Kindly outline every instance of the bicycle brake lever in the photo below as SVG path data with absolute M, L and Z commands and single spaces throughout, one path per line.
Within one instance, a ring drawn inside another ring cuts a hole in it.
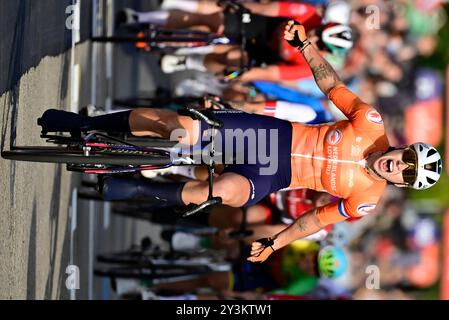
M 206 110 L 200 111 L 193 108 L 187 107 L 186 108 L 178 110 L 178 115 L 188 116 L 195 120 L 200 120 L 205 122 L 210 126 L 216 128 L 221 128 L 223 127 L 223 123 L 217 119 L 214 119 L 213 114 L 209 112 Z
M 188 211 L 183 214 L 183 217 L 187 217 L 197 213 L 205 209 L 214 205 L 218 205 L 222 203 L 222 198 L 220 197 L 215 197 L 213 198 L 208 200 L 199 205 L 194 206 L 194 208 Z
M 189 104 L 189 105 L 181 109 L 177 110 L 177 113 L 182 116 L 187 116 L 195 120 L 200 120 L 197 112 L 195 112 L 197 108 L 201 108 L 202 107 L 198 104 Z

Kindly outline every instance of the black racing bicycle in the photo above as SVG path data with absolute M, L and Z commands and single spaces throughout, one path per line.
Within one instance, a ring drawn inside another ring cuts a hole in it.
M 188 29 L 174 29 L 166 28 L 149 23 L 134 22 L 121 25 L 119 31 L 129 31 L 129 34 L 121 34 L 109 36 L 96 36 L 92 37 L 92 41 L 97 42 L 120 43 L 131 43 L 136 45 L 136 47 L 141 49 L 146 48 L 150 51 L 166 51 L 172 49 L 222 44 L 240 44 L 237 39 L 233 39 L 225 36 L 213 33 Z M 243 26 L 251 20 L 250 16 L 251 12 L 239 3 L 231 0 L 221 0 L 216 3 L 226 10 L 232 10 L 239 13 L 242 17 Z M 242 27 L 242 36 L 245 31 Z
M 199 156 L 192 154 L 185 155 L 180 147 L 175 142 L 162 139 L 153 139 L 125 136 L 115 136 L 107 132 L 95 131 L 82 132 L 80 136 L 59 134 L 50 135 L 43 131 L 41 138 L 56 146 L 17 146 L 8 151 L 4 151 L 0 154 L 4 159 L 23 161 L 67 164 L 67 170 L 77 172 L 91 174 L 109 174 L 138 172 L 144 170 L 154 170 L 185 165 L 198 165 L 207 166 L 209 174 L 209 197 L 203 204 L 193 206 L 183 215 L 188 216 L 201 211 L 213 205 L 222 204 L 222 199 L 218 197 L 213 197 L 214 158 L 215 154 L 214 135 L 212 134 L 208 158 L 201 155 L 202 150 L 198 150 Z M 206 123 L 213 131 L 223 126 L 222 122 L 213 115 L 212 108 L 200 110 L 198 105 L 191 105 L 177 111 L 178 113 Z M 219 102 L 213 101 L 212 105 L 219 105 L 224 108 Z
M 230 0 L 220 0 L 217 3 L 226 10 L 230 10 L 238 14 L 241 18 L 241 25 L 239 37 L 235 38 L 225 36 L 214 33 L 187 29 L 171 29 L 162 27 L 148 23 L 133 23 L 127 24 L 120 29 L 120 34 L 109 36 L 95 36 L 90 39 L 94 42 L 105 43 L 130 44 L 134 44 L 137 49 L 159 54 L 172 53 L 181 48 L 190 48 L 221 44 L 232 45 L 238 45 L 242 53 L 241 56 L 240 67 L 227 70 L 224 73 L 223 81 L 228 82 L 236 79 L 251 68 L 251 59 L 245 60 L 245 53 L 249 39 L 247 38 L 246 25 L 251 22 L 251 12 L 240 3 Z
M 170 228 L 175 231 L 185 231 L 193 234 L 202 235 L 213 235 L 219 232 L 218 228 L 209 225 L 207 219 L 200 218 L 195 220 L 190 217 L 187 218 L 183 217 L 184 208 L 180 207 L 161 207 L 150 203 L 140 202 L 121 202 L 113 204 L 112 208 L 112 213 L 126 217 L 146 221 L 153 224 L 159 224 L 167 228 Z M 241 240 L 249 236 L 253 235 L 253 231 L 248 229 L 247 218 L 247 208 L 243 207 L 242 210 L 242 219 L 239 226 L 229 233 L 226 237 L 230 240 Z
M 208 249 L 188 251 L 176 251 L 172 249 L 168 251 L 164 251 L 145 243 L 147 239 L 143 239 L 141 245 L 135 245 L 123 252 L 118 252 L 101 254 L 97 256 L 97 262 L 104 264 L 95 268 L 94 274 L 101 277 L 150 280 L 152 284 L 170 283 L 194 279 L 215 272 L 219 272 L 230 271 L 232 267 L 230 263 L 226 261 L 223 252 L 215 250 Z

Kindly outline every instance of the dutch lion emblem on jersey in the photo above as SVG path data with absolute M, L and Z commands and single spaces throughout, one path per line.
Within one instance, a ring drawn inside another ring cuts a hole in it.
M 342 137 L 342 134 L 340 130 L 338 129 L 333 129 L 328 133 L 327 138 L 328 143 L 332 145 L 335 145 L 339 143 Z
M 376 124 L 383 125 L 383 121 L 381 116 L 375 109 L 371 109 L 367 111 L 366 116 L 367 120 L 371 122 Z

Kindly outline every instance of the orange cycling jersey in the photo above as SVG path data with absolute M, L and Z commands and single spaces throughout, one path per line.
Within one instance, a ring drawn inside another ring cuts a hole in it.
M 381 116 L 374 108 L 363 102 L 343 85 L 339 85 L 330 91 L 329 98 L 345 115 L 349 119 L 331 124 L 312 126 L 293 122 L 292 157 L 292 176 L 290 188 L 307 188 L 327 192 L 343 200 L 317 208 L 317 216 L 323 225 L 333 224 L 351 217 L 361 217 L 371 212 L 375 207 L 386 186 L 386 181 L 375 178 L 368 174 L 364 166 L 365 160 L 369 154 L 379 151 L 385 152 L 389 146 Z

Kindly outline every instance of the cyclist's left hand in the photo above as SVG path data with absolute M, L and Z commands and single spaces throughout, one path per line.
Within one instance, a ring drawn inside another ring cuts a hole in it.
M 274 250 L 271 245 L 266 245 L 265 242 L 270 241 L 272 240 L 268 238 L 264 238 L 259 240 L 252 243 L 251 252 L 251 256 L 247 258 L 248 261 L 253 262 L 264 262 L 274 251 Z

